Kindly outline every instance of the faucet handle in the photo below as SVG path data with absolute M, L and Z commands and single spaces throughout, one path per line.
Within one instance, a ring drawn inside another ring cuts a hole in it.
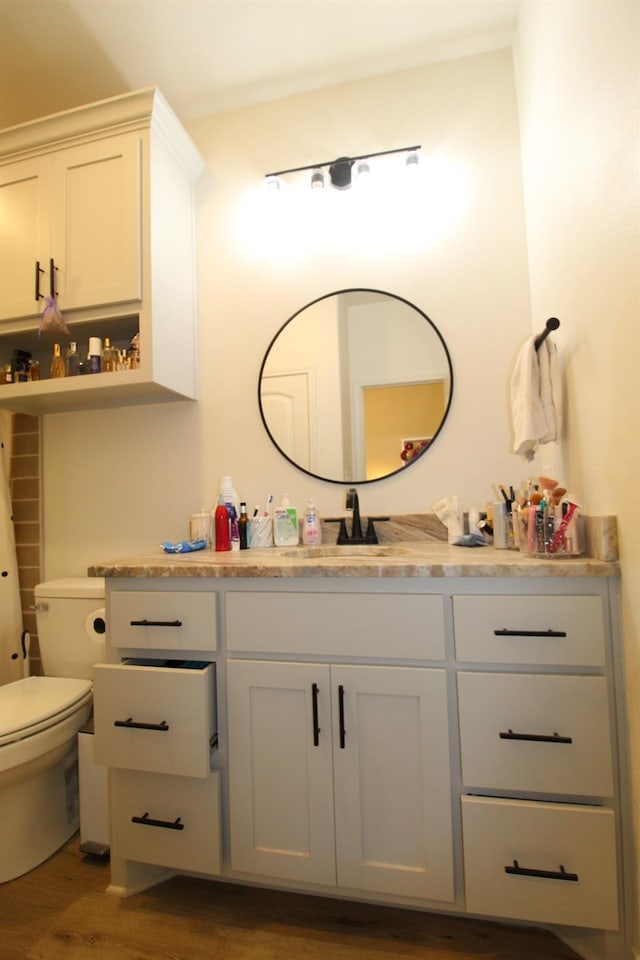
M 324 518 L 324 522 L 329 523 L 338 523 L 340 524 L 338 536 L 336 543 L 338 545 L 343 545 L 349 543 L 349 538 L 346 526 L 346 518 L 342 517 L 343 518 Z
M 367 528 L 365 536 L 365 542 L 369 544 L 378 544 L 378 540 L 377 533 L 375 529 L 374 521 L 387 521 L 391 518 L 387 516 L 380 516 L 378 517 L 369 517 L 368 519 Z

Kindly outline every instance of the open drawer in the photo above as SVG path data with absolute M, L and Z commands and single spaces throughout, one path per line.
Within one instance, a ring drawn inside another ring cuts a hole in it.
M 201 662 L 150 660 L 132 660 L 117 664 L 99 664 L 95 666 L 94 683 L 95 758 L 99 765 L 193 777 L 208 777 L 210 770 L 210 754 L 215 739 L 216 723 L 215 664 Z

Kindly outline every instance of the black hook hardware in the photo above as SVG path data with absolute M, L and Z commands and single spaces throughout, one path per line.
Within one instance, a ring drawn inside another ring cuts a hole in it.
M 559 318 L 551 317 L 546 322 L 544 331 L 535 338 L 535 347 L 536 352 L 542 344 L 547 338 L 552 331 L 558 329 L 560 325 Z

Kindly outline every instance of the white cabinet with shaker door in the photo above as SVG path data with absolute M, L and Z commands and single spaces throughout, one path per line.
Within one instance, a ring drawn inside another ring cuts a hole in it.
M 195 361 L 194 234 L 193 184 L 203 166 L 202 158 L 158 90 L 149 88 L 0 131 L 0 212 L 4 226 L 0 242 L 0 366 L 8 364 L 15 349 L 29 352 L 39 363 L 42 378 L 38 381 L 0 385 L 2 407 L 31 414 L 196 397 Z M 138 332 L 140 336 L 140 367 L 97 376 L 48 379 L 52 341 L 60 338 L 64 347 L 73 339 L 84 354 L 90 337 L 109 338 L 115 347 L 125 350 Z M 54 295 L 70 332 L 69 336 L 38 338 L 38 325 L 47 298 Z

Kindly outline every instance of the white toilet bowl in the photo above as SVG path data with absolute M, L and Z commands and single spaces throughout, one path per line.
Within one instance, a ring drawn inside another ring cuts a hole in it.
M 60 848 L 78 828 L 79 821 L 77 779 L 77 732 L 91 715 L 92 685 L 89 680 L 33 676 L 0 687 L 0 882 L 6 882 L 32 869 Z
M 79 828 L 77 734 L 91 716 L 93 665 L 103 659 L 106 627 L 104 617 L 104 580 L 100 578 L 67 578 L 37 584 L 34 591 L 40 653 L 45 676 L 29 677 L 0 686 L 0 883 L 12 879 L 32 869 L 60 848 Z

